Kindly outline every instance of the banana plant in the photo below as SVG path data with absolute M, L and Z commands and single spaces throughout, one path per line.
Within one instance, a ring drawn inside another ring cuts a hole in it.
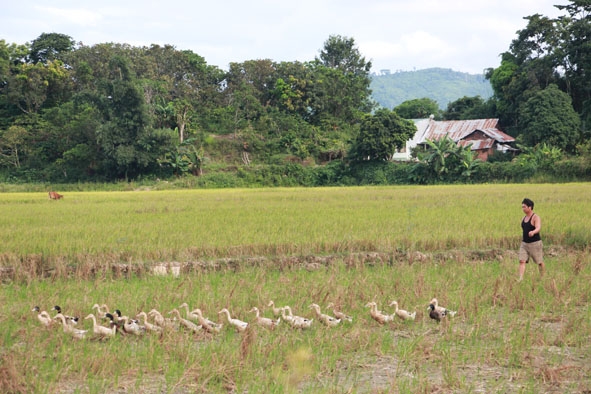
M 171 168 L 176 176 L 179 176 L 186 173 L 190 173 L 197 176 L 202 174 L 202 167 L 204 154 L 202 148 L 197 148 L 192 144 L 196 139 L 187 139 L 177 146 L 175 150 L 168 152 L 158 161 L 161 166 L 167 166 Z
M 424 160 L 434 172 L 439 179 L 442 179 L 450 170 L 450 165 L 448 158 L 451 156 L 456 156 L 458 149 L 458 147 L 454 141 L 446 135 L 445 137 L 434 141 L 428 140 L 426 142 L 428 146 L 427 152 Z

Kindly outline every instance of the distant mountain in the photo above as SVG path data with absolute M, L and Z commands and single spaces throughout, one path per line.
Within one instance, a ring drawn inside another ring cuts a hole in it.
M 446 109 L 449 103 L 465 96 L 470 97 L 479 96 L 486 100 L 492 96 L 493 92 L 489 81 L 481 74 L 471 74 L 440 68 L 431 68 L 415 71 L 399 71 L 392 73 L 385 71 L 371 76 L 372 80 L 370 86 L 372 90 L 372 98 L 383 107 L 391 109 L 408 100 L 424 98 L 434 99 L 442 110 Z

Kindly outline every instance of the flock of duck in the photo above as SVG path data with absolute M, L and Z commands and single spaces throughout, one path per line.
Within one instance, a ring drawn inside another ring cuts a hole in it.
M 89 337 L 107 338 L 112 337 L 119 333 L 123 335 L 143 335 L 148 332 L 161 333 L 165 330 L 172 329 L 177 330 L 181 329 L 193 332 L 205 332 L 213 334 L 221 332 L 225 324 L 229 327 L 239 332 L 245 332 L 251 323 L 271 330 L 276 328 L 283 319 L 290 327 L 298 329 L 309 329 L 312 325 L 315 319 L 294 315 L 290 306 L 276 307 L 274 302 L 270 301 L 268 305 L 272 312 L 273 318 L 263 317 L 257 307 L 253 307 L 248 313 L 254 313 L 254 317 L 249 323 L 232 317 L 228 309 L 224 308 L 218 312 L 219 318 L 217 322 L 204 317 L 200 308 L 191 310 L 186 302 L 167 313 L 171 317 L 164 317 L 157 309 L 152 309 L 148 313 L 141 311 L 133 318 L 123 315 L 119 309 L 110 312 L 108 306 L 104 304 L 95 304 L 92 308 L 93 313 L 88 314 L 83 320 L 92 320 L 92 329 L 78 329 L 79 317 L 66 315 L 58 304 L 51 309 L 57 313 L 53 317 L 46 311 L 36 306 L 31 310 L 36 312 L 38 321 L 45 327 L 50 327 L 61 324 L 64 333 L 68 334 L 77 339 L 83 339 Z M 392 301 L 388 307 L 394 307 L 394 311 L 391 315 L 378 310 L 377 302 L 370 302 L 365 305 L 369 310 L 370 317 L 381 325 L 394 321 L 396 317 L 408 322 L 416 319 L 416 311 L 412 312 L 399 308 L 397 301 Z M 313 303 L 308 307 L 314 311 L 316 319 L 322 324 L 328 327 L 335 327 L 343 322 L 352 323 L 354 318 L 337 309 L 333 303 L 328 304 L 327 308 L 332 310 L 333 316 L 322 312 L 318 304 Z M 439 322 L 447 316 L 453 317 L 456 312 L 439 305 L 437 299 L 433 297 L 428 306 L 430 318 Z M 178 309 L 185 310 L 183 317 Z

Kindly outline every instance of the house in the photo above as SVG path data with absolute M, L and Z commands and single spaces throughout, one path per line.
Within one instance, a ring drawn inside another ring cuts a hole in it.
M 477 158 L 486 161 L 489 155 L 497 151 L 515 151 L 516 149 L 509 145 L 516 140 L 498 129 L 498 119 L 482 119 L 466 120 L 436 121 L 435 121 L 432 115 L 429 119 L 421 119 L 413 120 L 417 128 L 417 131 L 412 139 L 408 140 L 405 148 L 393 155 L 393 160 L 411 160 L 411 150 L 418 145 L 425 145 L 427 140 L 435 141 L 446 136 L 450 138 L 460 146 L 467 146 L 471 144 L 471 150 L 477 152 Z

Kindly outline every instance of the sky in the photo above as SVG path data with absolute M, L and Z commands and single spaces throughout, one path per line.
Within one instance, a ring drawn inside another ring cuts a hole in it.
M 190 50 L 203 57 L 208 64 L 227 70 L 229 63 L 263 59 L 279 62 L 310 61 L 317 57 L 331 34 L 353 39 L 365 61 L 372 61 L 372 72 L 378 73 L 382 70 L 407 71 L 438 67 L 480 75 L 485 69 L 499 67 L 501 53 L 507 51 L 517 32 L 527 26 L 526 16 L 537 14 L 552 17 L 565 14 L 553 4 L 571 4 L 568 0 L 294 0 L 222 0 L 216 1 L 182 0 L 155 1 L 151 0 L 104 0 L 98 1 L 76 0 L 21 0 L 4 2 L 0 15 L 0 38 L 9 43 L 25 44 L 45 33 L 64 33 L 87 46 L 110 42 L 136 46 L 171 45 L 180 50 Z

